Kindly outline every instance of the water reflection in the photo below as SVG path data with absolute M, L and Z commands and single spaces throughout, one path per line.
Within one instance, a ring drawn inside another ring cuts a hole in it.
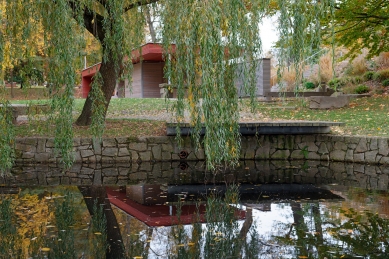
M 14 167 L 14 177 L 2 178 L 3 183 L 0 187 L 0 258 L 204 258 L 389 258 L 388 246 L 389 222 L 389 205 L 387 168 L 342 164 L 338 163 L 329 165 L 315 162 L 300 163 L 290 162 L 279 165 L 269 162 L 252 162 L 243 163 L 241 170 L 223 172 L 215 175 L 202 171 L 199 164 L 186 164 L 186 168 L 178 163 L 149 165 L 158 168 L 147 172 L 140 170 L 141 164 L 136 170 L 122 165 L 112 165 L 89 170 L 90 165 L 80 165 L 78 175 L 71 170 L 63 173 L 59 170 L 45 171 L 43 167 L 50 168 L 49 165 L 29 166 Z M 66 179 L 72 183 L 83 183 L 83 179 L 90 181 L 83 185 L 57 185 Z M 115 178 L 115 185 L 102 185 L 107 177 Z M 57 186 L 48 186 L 53 182 Z
M 114 164 L 75 164 L 70 170 L 64 171 L 58 168 L 56 164 L 20 165 L 16 165 L 12 170 L 13 176 L 5 177 L 0 177 L 0 184 L 10 186 L 14 185 L 18 186 L 35 185 L 39 186 L 62 185 L 97 185 L 101 184 L 110 185 L 124 185 L 140 183 L 181 185 L 189 184 L 223 183 L 227 182 L 264 184 L 269 183 L 288 183 L 325 184 L 338 184 L 342 186 L 350 186 L 369 189 L 387 190 L 389 185 L 389 167 L 358 164 L 334 163 L 315 161 L 241 161 L 241 166 L 233 170 L 224 171 L 215 175 L 204 170 L 204 162 L 191 162 L 179 161 L 168 163 Z

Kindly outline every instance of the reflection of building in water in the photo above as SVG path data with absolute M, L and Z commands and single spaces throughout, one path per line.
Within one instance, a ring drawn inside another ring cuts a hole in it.
M 267 203 L 251 204 L 245 203 L 244 205 L 253 209 L 257 209 L 257 210 L 265 212 L 267 211 L 271 211 L 271 203 Z
M 167 226 L 179 224 L 191 224 L 196 217 L 199 222 L 205 222 L 206 203 L 208 195 L 212 193 L 219 197 L 223 197 L 228 188 L 225 184 L 215 185 L 216 184 L 204 185 L 173 185 L 151 184 L 139 184 L 137 185 L 129 185 L 124 189 L 115 189 L 107 188 L 107 193 L 111 203 L 131 215 L 150 226 Z M 237 189 L 242 204 L 260 211 L 271 211 L 271 203 L 285 200 L 296 199 L 305 199 L 314 200 L 327 199 L 338 200 L 343 198 L 327 190 L 310 185 L 304 184 L 264 184 L 260 185 L 246 184 L 241 184 Z M 244 219 L 247 213 L 238 206 L 236 208 L 235 215 L 237 219 Z
M 4 186 L 0 186 L 0 194 L 18 194 L 20 192 L 20 188 L 18 187 L 12 187 Z
M 167 196 L 166 192 L 161 189 L 161 185 L 155 184 L 148 184 L 146 185 L 143 184 L 139 185 L 130 185 L 126 186 L 126 193 L 127 197 L 136 202 L 140 204 L 147 205 L 159 204 L 163 204 L 167 202 Z
M 131 215 L 149 226 L 168 226 L 180 224 L 191 224 L 195 222 L 206 222 L 205 217 L 206 207 L 205 202 L 199 200 L 187 193 L 169 193 L 169 190 L 165 191 L 165 186 L 152 184 L 142 184 L 140 185 L 127 186 L 125 191 L 122 189 L 115 189 L 107 187 L 106 190 L 108 197 L 111 203 L 130 215 Z M 245 219 L 245 211 L 236 208 L 236 215 L 237 219 Z M 179 198 L 181 202 L 177 202 Z

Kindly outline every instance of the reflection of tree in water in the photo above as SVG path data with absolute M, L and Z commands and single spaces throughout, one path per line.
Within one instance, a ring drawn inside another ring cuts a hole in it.
M 81 196 L 76 186 L 70 187 L 58 186 L 54 188 L 50 187 L 22 188 L 15 194 L 11 195 L 0 195 L 0 258 L 54 258 L 58 259 L 63 258 L 78 258 L 80 257 L 89 258 L 88 240 L 85 235 L 88 235 L 85 229 L 90 218 L 88 213 L 85 213 L 85 204 L 80 201 Z M 9 253 L 1 250 L 6 243 Z M 8 238 L 2 238 L 2 233 Z M 7 218 L 9 221 L 2 221 Z
M 104 245 L 97 245 L 96 248 L 102 248 L 106 251 L 99 251 L 95 254 L 102 258 L 110 258 L 114 259 L 123 258 L 125 255 L 124 247 L 122 242 L 122 238 L 117 220 L 115 215 L 113 211 L 104 186 L 87 186 L 79 188 L 84 197 L 85 204 L 86 204 L 89 212 L 92 216 L 92 223 L 95 222 L 95 226 L 91 227 L 96 228 L 94 233 L 97 237 L 97 239 L 107 239 L 98 241 Z M 101 219 L 96 222 L 96 220 L 96 216 L 97 216 Z M 104 229 L 106 229 L 106 233 L 102 233 Z M 96 212 L 101 212 L 96 215 L 95 216 Z M 106 241 L 109 244 L 105 245 Z M 101 256 L 105 254 L 107 256 Z
M 365 212 L 359 213 L 353 209 L 345 210 L 340 211 L 346 215 L 349 219 L 341 224 L 330 228 L 332 236 L 340 241 L 344 250 L 347 255 L 353 256 L 357 255 L 372 258 L 389 258 L 389 252 L 388 250 L 389 246 L 389 220 L 382 218 L 378 215 L 367 211 Z
M 255 221 L 255 209 L 241 207 L 237 187 L 228 187 L 225 195 L 209 194 L 206 201 L 205 223 L 200 223 L 200 209 L 193 216 L 193 222 L 190 226 L 180 224 L 168 227 L 149 227 L 142 222 L 114 209 L 107 198 L 105 188 L 95 186 L 82 188 L 64 189 L 60 195 L 41 190 L 36 190 L 27 195 L 23 192 L 12 202 L 20 208 L 12 207 L 10 200 L 0 200 L 0 258 L 12 258 L 3 251 L 11 251 L 9 243 L 13 249 L 12 253 L 22 253 L 20 233 L 27 233 L 30 241 L 29 257 L 44 258 L 43 247 L 52 249 L 45 254 L 57 258 L 100 258 L 215 258 L 291 258 L 353 258 L 357 256 L 367 258 L 387 258 L 388 250 L 389 220 L 371 212 L 348 209 L 340 210 L 336 208 L 337 218 L 330 213 L 330 205 L 316 202 L 303 203 L 297 202 L 283 203 L 284 211 L 290 211 L 289 217 L 290 223 L 278 223 L 272 232 L 274 236 L 259 235 L 261 224 Z M 35 230 L 19 232 L 20 226 L 10 219 L 22 219 L 24 208 L 28 208 L 36 214 L 26 214 L 24 218 L 31 220 L 37 216 L 46 218 L 49 223 L 45 224 L 39 232 Z M 88 231 L 80 231 L 81 221 L 90 222 Z M 42 212 L 26 204 L 36 200 L 34 207 L 41 203 Z M 176 204 L 179 217 L 181 212 L 180 208 L 183 204 L 179 200 Z M 239 216 L 245 208 L 245 220 L 238 220 Z M 80 250 L 81 243 L 86 251 Z M 84 203 L 78 190 L 83 194 Z M 49 228 L 47 224 L 56 225 Z M 35 237 L 31 242 L 31 237 Z
M 353 209 L 339 211 L 348 219 L 340 220 L 333 220 L 324 213 L 318 203 L 303 203 L 291 202 L 290 204 L 293 216 L 293 223 L 289 226 L 289 230 L 284 234 L 280 234 L 275 238 L 281 246 L 289 245 L 294 251 L 294 255 L 298 258 L 355 258 L 355 256 L 366 258 L 384 258 L 389 255 L 388 249 L 389 220 L 381 218 L 376 214 L 369 212 L 357 212 Z M 285 225 L 280 224 L 279 229 L 285 229 Z
M 126 229 L 122 234 L 126 245 L 128 258 L 140 257 L 147 258 L 177 258 L 181 259 L 190 258 L 259 258 L 264 250 L 260 249 L 263 245 L 259 242 L 258 235 L 253 224 L 251 209 L 247 209 L 246 218 L 243 222 L 238 219 L 242 209 L 239 205 L 239 195 L 236 187 L 228 190 L 224 197 L 218 194 L 210 194 L 206 201 L 206 210 L 205 215 L 200 215 L 200 203 L 197 204 L 197 213 L 194 214 L 192 224 L 188 225 L 179 224 L 167 227 L 154 227 L 149 228 L 145 225 L 140 226 L 139 221 L 131 220 L 132 227 L 121 227 L 122 230 Z M 184 205 L 180 200 L 174 204 L 177 208 L 177 215 L 179 219 L 182 212 L 180 207 Z M 129 222 L 129 221 L 114 210 L 119 222 Z M 204 216 L 207 223 L 201 223 L 200 219 Z M 269 249 L 265 246 L 266 252 Z
M 138 258 L 136 257 L 148 258 L 148 256 L 150 249 L 151 240 L 153 239 L 153 235 L 155 231 L 155 228 L 149 227 L 144 223 L 129 215 L 118 208 L 112 206 L 112 209 L 116 217 L 123 240 L 123 244 L 125 248 L 126 258 Z M 157 254 L 157 253 L 151 250 L 151 253 Z
M 170 232 L 170 237 L 172 240 L 168 243 L 172 246 L 169 249 L 170 253 L 169 258 L 228 258 L 259 258 L 261 251 L 261 245 L 258 241 L 257 234 L 252 227 L 253 217 L 252 219 L 251 209 L 246 210 L 246 218 L 242 225 L 238 220 L 241 207 L 239 205 L 239 195 L 237 186 L 228 187 L 224 197 L 216 193 L 209 194 L 206 203 L 206 210 L 205 214 L 206 224 L 199 223 L 199 214 L 191 226 L 185 226 L 179 225 L 171 227 Z
M 293 222 L 288 226 L 282 223 L 278 225 L 278 234 L 275 238 L 280 246 L 288 246 L 289 253 L 293 255 L 297 258 L 332 258 L 336 255 L 338 256 L 342 255 L 341 251 L 338 247 L 335 240 L 325 238 L 326 230 L 329 226 L 329 220 L 325 215 L 318 202 L 308 203 L 303 203 L 291 201 L 290 206 L 292 213 Z M 284 234 L 280 232 L 285 230 Z

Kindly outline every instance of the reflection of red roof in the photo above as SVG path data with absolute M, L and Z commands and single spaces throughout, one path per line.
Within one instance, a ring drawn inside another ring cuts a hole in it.
M 135 64 L 140 62 L 141 60 L 144 61 L 160 62 L 164 61 L 163 54 L 163 47 L 161 44 L 153 43 L 148 43 L 144 45 L 143 45 L 138 49 L 133 50 L 132 53 L 132 63 Z M 87 68 L 82 71 L 82 77 L 88 76 L 92 76 L 100 69 L 101 63 L 97 63 Z M 172 50 L 170 51 L 174 52 L 175 50 L 175 45 L 171 45 Z
M 110 188 L 106 188 L 107 195 L 110 202 L 122 210 L 148 225 L 149 226 L 169 226 L 179 224 L 191 224 L 196 217 L 197 209 L 196 205 L 182 205 L 181 210 L 180 222 L 178 222 L 176 206 L 160 205 L 143 205 L 136 202 L 126 197 L 126 193 L 117 191 Z M 198 207 L 200 215 L 200 222 L 205 222 L 205 204 L 202 204 Z M 245 218 L 245 212 L 240 210 L 239 209 L 238 217 L 241 219 Z

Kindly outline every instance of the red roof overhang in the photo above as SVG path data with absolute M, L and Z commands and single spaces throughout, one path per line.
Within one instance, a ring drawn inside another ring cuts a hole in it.
M 147 61 L 160 62 L 164 61 L 164 57 L 163 56 L 164 52 L 163 47 L 161 44 L 153 43 L 148 43 L 140 47 L 140 49 L 132 50 L 132 63 L 134 64 L 138 63 L 142 60 L 143 61 Z M 175 50 L 175 45 L 171 44 L 172 50 L 170 51 L 174 52 Z
M 163 47 L 161 44 L 153 43 L 148 43 L 137 49 L 132 51 L 132 63 L 135 64 L 141 62 L 139 61 L 160 62 L 164 61 L 163 53 L 164 53 Z M 101 63 L 97 63 L 97 64 L 87 68 L 82 71 L 82 77 L 85 77 L 92 76 L 100 69 Z M 175 53 L 175 46 L 173 43 L 171 46 L 171 52 Z

